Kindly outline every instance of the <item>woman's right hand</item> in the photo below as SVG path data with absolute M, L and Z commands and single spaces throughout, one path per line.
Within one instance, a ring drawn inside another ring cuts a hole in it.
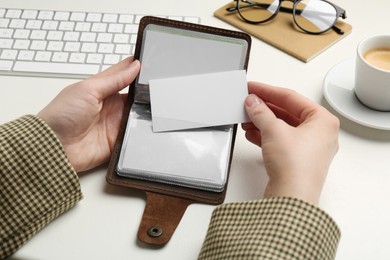
M 324 108 L 291 90 L 282 88 L 274 87 L 255 82 L 248 82 L 249 94 L 245 102 L 245 107 L 251 122 L 242 124 L 242 128 L 246 131 L 246 139 L 262 148 L 263 159 L 269 179 L 264 195 L 265 198 L 282 196 L 298 198 L 313 204 L 317 204 L 331 162 L 338 149 L 338 140 L 339 120 Z

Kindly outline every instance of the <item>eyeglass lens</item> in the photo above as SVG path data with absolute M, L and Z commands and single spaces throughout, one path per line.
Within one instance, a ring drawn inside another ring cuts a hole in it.
M 303 0 L 295 2 L 293 12 L 294 20 L 298 27 L 305 31 L 313 33 L 320 33 L 325 31 L 332 27 L 337 19 L 337 12 L 334 6 L 326 1 L 318 0 Z M 239 13 L 243 19 L 249 22 L 258 23 L 264 22 L 272 19 L 279 10 L 280 0 L 241 0 L 238 4 L 239 8 L 238 9 Z
M 248 21 L 251 22 L 257 23 L 264 22 L 270 19 L 277 11 L 279 7 L 279 1 L 277 0 L 263 0 L 257 1 L 246 0 L 242 1 L 239 1 L 238 6 L 239 4 L 239 12 L 242 17 L 243 18 Z
M 302 29 L 309 32 L 316 33 L 320 33 L 325 31 L 331 28 L 334 24 L 337 19 L 337 12 L 334 6 L 327 2 L 319 0 L 304 0 L 296 2 L 294 10 L 294 19 L 296 24 Z

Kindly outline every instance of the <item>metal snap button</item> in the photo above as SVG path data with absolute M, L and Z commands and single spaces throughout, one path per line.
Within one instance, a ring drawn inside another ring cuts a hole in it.
M 148 235 L 151 237 L 160 237 L 162 235 L 163 231 L 160 227 L 156 226 L 154 226 L 150 227 L 147 231 Z

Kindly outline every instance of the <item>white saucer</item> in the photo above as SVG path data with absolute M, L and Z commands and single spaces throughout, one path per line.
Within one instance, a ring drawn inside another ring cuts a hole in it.
M 371 109 L 363 105 L 357 98 L 354 91 L 355 63 L 355 59 L 353 58 L 340 62 L 330 69 L 326 76 L 325 75 L 323 94 L 330 105 L 338 112 L 345 117 L 359 124 L 373 128 L 385 130 L 390 130 L 390 112 L 382 112 Z

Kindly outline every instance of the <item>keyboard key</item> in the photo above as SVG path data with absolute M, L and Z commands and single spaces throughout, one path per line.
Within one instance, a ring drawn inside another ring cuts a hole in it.
M 12 61 L 0 60 L 0 70 L 3 71 L 10 71 L 12 67 L 13 63 Z
M 26 19 L 36 19 L 38 12 L 37 10 L 24 10 L 21 16 L 21 18 Z
M 13 50 L 5 49 L 7 50 L 3 50 L 1 54 L 0 58 L 4 60 L 15 60 L 18 54 L 18 51 L 14 50 Z
M 86 62 L 90 64 L 99 64 L 101 63 L 103 59 L 103 55 L 101 54 L 88 54 Z
M 119 44 L 116 46 L 115 53 L 116 54 L 130 54 L 131 46 L 130 44 Z
M 43 21 L 39 20 L 28 20 L 26 25 L 26 29 L 41 29 L 41 27 L 43 23 Z
M 45 61 L 47 62 L 51 60 L 52 52 L 44 51 L 37 51 L 35 58 L 35 61 Z
M 19 52 L 18 59 L 19 60 L 32 61 L 35 54 L 35 52 L 34 51 L 30 51 L 22 50 Z
M 97 43 L 84 43 L 83 42 L 81 51 L 87 53 L 95 53 L 97 49 Z
M 70 16 L 70 12 L 59 11 L 57 12 L 56 12 L 54 16 L 54 20 L 61 21 L 66 21 L 68 20 Z
M 95 74 L 99 71 L 100 67 L 99 65 L 83 64 L 75 64 L 61 63 L 35 62 L 31 62 L 17 61 L 14 67 L 14 71 L 19 72 L 24 72 L 47 73 L 69 74 L 76 75 L 91 75 Z M 5 68 L 11 64 L 1 64 L 0 62 L 0 68 Z
M 80 41 L 83 42 L 94 42 L 96 39 L 97 34 L 95 33 L 88 32 L 84 32 L 82 33 L 81 34 Z
M 9 22 L 10 24 L 10 19 L 2 18 L 0 20 L 0 28 L 8 28 Z
M 56 30 L 58 26 L 59 22 L 57 21 L 44 21 L 42 27 L 42 29 L 47 30 Z
M 85 22 L 80 22 L 76 23 L 75 31 L 85 32 L 89 32 L 91 27 L 91 23 Z
M 137 39 L 137 36 L 133 34 L 134 35 L 131 35 L 130 43 L 135 44 Z
M 123 28 L 124 28 L 123 24 L 110 24 L 108 27 L 108 32 L 111 33 L 121 33 L 123 32 Z
M 28 48 L 30 44 L 30 40 L 21 40 L 17 39 L 19 40 L 15 40 L 13 47 L 15 49 L 20 49 L 20 50 L 24 49 L 28 49 Z
M 103 17 L 102 21 L 108 23 L 115 23 L 117 20 L 118 19 L 118 15 L 116 14 L 104 14 Z
M 62 40 L 62 38 L 64 34 L 64 32 L 60 31 L 49 31 L 47 35 L 47 40 L 54 41 L 58 41 Z
M 12 19 L 9 25 L 9 28 L 24 28 L 25 24 L 26 24 L 26 20 L 20 19 Z
M 93 23 L 91 31 L 94 32 L 106 32 L 107 24 L 103 23 Z
M 33 40 L 30 47 L 31 50 L 45 50 L 47 45 L 47 41 L 37 40 Z
M 65 52 L 54 52 L 52 57 L 52 61 L 57 62 L 66 62 L 68 59 L 69 53 Z
M 102 17 L 102 14 L 100 13 L 88 13 L 87 16 L 86 21 L 89 22 L 100 22 Z
M 66 41 L 78 41 L 80 34 L 79 32 L 65 32 L 65 34 L 63 40 Z
M 0 17 L 4 17 L 4 16 L 6 12 L 6 10 L 2 8 L 0 10 Z
M 44 40 L 47 34 L 47 31 L 41 30 L 33 30 L 30 35 L 30 39 L 39 40 Z
M 63 47 L 64 43 L 65 42 L 59 41 L 49 41 L 48 43 L 47 50 L 52 51 L 61 51 Z
M 39 11 L 38 15 L 38 19 L 43 20 L 52 20 L 54 13 L 55 12 L 51 11 L 41 10 L 43 11 Z
M 66 42 L 65 44 L 64 51 L 69 52 L 78 52 L 80 50 L 81 44 L 80 42 Z
M 115 34 L 114 37 L 113 42 L 116 43 L 129 43 L 129 40 L 130 38 L 128 34 Z
M 122 14 L 119 16 L 119 23 L 124 23 L 128 24 L 132 23 L 134 19 L 134 15 L 130 15 Z
M 20 17 L 22 12 L 21 10 L 14 9 L 10 9 L 6 12 L 5 17 L 8 18 L 18 18 Z
M 0 38 L 12 38 L 12 36 L 14 32 L 14 30 L 12 29 L 0 29 Z
M 104 43 L 108 43 L 112 42 L 113 36 L 112 34 L 108 33 L 99 33 L 97 37 L 97 42 Z
M 71 53 L 69 60 L 69 62 L 76 63 L 84 63 L 86 56 L 86 54 L 84 53 Z
M 0 39 L 0 48 L 3 49 L 10 49 L 12 46 L 14 42 L 14 40 L 12 39 Z
M 108 54 L 113 53 L 114 49 L 114 46 L 116 45 L 107 43 L 105 44 L 99 44 L 98 51 L 98 53 L 104 53 Z
M 132 24 L 128 25 L 126 25 L 124 31 L 126 33 L 137 33 L 138 31 L 138 25 Z
M 22 29 L 16 29 L 13 38 L 16 39 L 28 39 L 30 34 L 30 30 Z
M 64 31 L 73 31 L 75 24 L 75 22 L 70 22 L 62 21 L 64 22 L 60 22 L 59 26 L 59 30 Z
M 71 14 L 70 21 L 85 21 L 86 14 L 81 12 L 74 12 Z
M 118 63 L 120 60 L 120 55 L 108 54 L 110 55 L 105 55 L 103 63 L 106 64 L 112 65 Z

